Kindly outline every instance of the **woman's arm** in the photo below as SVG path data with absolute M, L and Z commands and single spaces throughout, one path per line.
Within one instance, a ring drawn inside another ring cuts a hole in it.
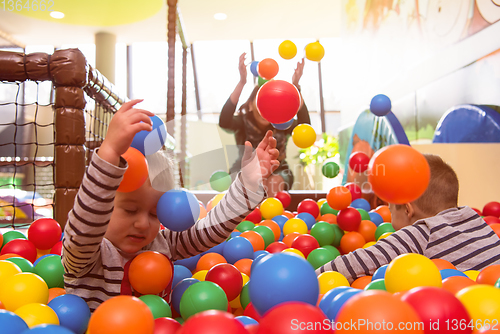
M 247 80 L 247 71 L 246 67 L 245 62 L 246 53 L 242 53 L 239 58 L 239 67 L 240 79 L 238 83 L 227 101 L 224 106 L 220 114 L 219 122 L 219 126 L 225 129 L 231 129 L 232 121 L 232 117 L 234 114 L 240 97 Z

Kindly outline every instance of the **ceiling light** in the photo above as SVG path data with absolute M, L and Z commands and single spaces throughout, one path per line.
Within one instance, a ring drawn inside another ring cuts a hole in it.
M 57 11 L 52 11 L 50 14 L 50 16 L 56 19 L 60 19 L 64 18 L 65 14 L 61 12 Z
M 214 14 L 214 19 L 219 20 L 225 20 L 227 17 L 228 16 L 224 13 L 218 13 Z

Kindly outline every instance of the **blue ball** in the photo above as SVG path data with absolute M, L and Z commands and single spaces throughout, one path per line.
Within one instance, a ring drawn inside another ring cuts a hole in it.
M 259 76 L 258 71 L 258 67 L 259 61 L 252 61 L 250 65 L 250 70 L 252 74 L 256 77 L 258 77 Z
M 186 267 L 181 265 L 174 265 L 174 270 L 173 274 L 172 287 L 175 287 L 177 283 L 181 281 L 186 278 L 191 278 L 192 274 L 190 270 Z
M 189 286 L 190 286 L 200 281 L 194 278 L 186 278 L 181 281 L 173 288 L 171 296 L 171 305 L 178 314 L 180 314 L 180 301 L 182 296 Z
M 132 147 L 140 151 L 144 156 L 150 155 L 155 153 L 162 148 L 165 143 L 167 136 L 167 132 L 166 127 L 164 123 L 159 117 L 155 115 L 150 117 L 152 124 L 152 131 L 146 131 L 144 130 L 137 133 L 134 137 L 131 146 Z
M 305 260 L 301 258 L 290 254 L 282 253 L 274 253 L 264 257 L 251 273 L 251 278 L 249 282 L 249 295 L 255 309 L 262 315 L 266 313 L 270 308 L 284 302 L 293 301 L 298 301 L 307 303 L 315 306 L 319 295 L 319 287 L 318 280 L 313 267 Z
M 272 218 L 272 220 L 278 224 L 281 232 L 280 237 L 278 241 L 282 241 L 284 237 L 283 232 L 283 228 L 284 224 L 290 219 L 286 216 L 282 215 L 279 215 Z
M 273 127 L 279 130 L 285 130 L 291 127 L 292 123 L 293 125 L 294 118 L 292 118 L 292 119 L 286 122 L 282 123 L 271 123 Z
M 245 238 L 237 236 L 227 241 L 224 247 L 223 253 L 223 257 L 227 260 L 228 263 L 233 264 L 239 260 L 245 258 L 252 259 L 254 255 L 253 246 L 249 240 Z
M 33 267 L 37 267 L 36 266 L 40 261 L 41 260 L 47 257 L 51 256 L 55 256 L 57 254 L 46 254 L 40 257 L 33 263 Z
M 369 203 L 366 199 L 360 198 L 353 200 L 350 205 L 352 207 L 358 209 L 362 209 L 366 211 L 367 212 L 371 210 L 371 207 Z
M 255 251 L 254 254 L 253 260 L 251 266 L 251 273 L 254 269 L 260 262 L 264 257 L 270 254 L 269 252 L 264 250 L 259 250 L 261 251 Z
M 350 289 L 352 290 L 347 290 L 343 291 L 336 296 L 335 296 L 327 310 L 326 315 L 329 320 L 334 321 L 338 313 L 341 308 L 345 303 L 348 300 L 355 295 L 363 291 L 364 290 L 354 289 Z
M 241 322 L 244 326 L 254 324 L 258 324 L 258 321 L 250 317 L 246 316 L 239 316 L 235 317 L 235 319 Z
M 381 94 L 379 94 L 372 98 L 370 105 L 370 110 L 374 115 L 379 116 L 384 116 L 388 114 L 391 110 L 391 108 L 392 108 L 390 99 L 385 95 Z
M 322 311 L 326 314 L 327 311 L 334 298 L 341 293 L 348 290 L 354 290 L 353 288 L 346 286 L 339 286 L 341 287 L 336 287 L 330 290 L 324 294 L 318 306 Z
M 157 215 L 160 222 L 168 229 L 176 232 L 187 230 L 195 224 L 200 214 L 200 207 L 197 199 L 190 191 L 174 189 L 166 192 L 161 196 L 157 204 Z
M 314 216 L 307 212 L 303 212 L 298 214 L 297 214 L 296 218 L 303 220 L 306 224 L 309 231 L 316 222 L 316 218 Z
M 179 260 L 175 261 L 174 264 L 175 265 L 181 265 L 187 267 L 189 270 L 194 271 L 196 268 L 197 263 L 201 256 L 201 254 L 200 254 L 195 255 L 195 256 Z
M 232 233 L 231 231 L 230 238 L 230 239 L 234 238 L 238 236 L 240 236 L 241 232 L 237 231 L 233 231 Z
M 64 294 L 52 299 L 47 305 L 52 308 L 59 318 L 60 325 L 72 331 L 76 334 L 84 334 L 88 326 L 88 324 L 91 314 L 90 310 L 86 302 L 79 296 L 71 294 Z
M 369 212 L 370 220 L 377 226 L 378 226 L 384 222 L 382 216 L 376 212 Z
M 385 279 L 385 275 L 388 265 L 389 264 L 387 264 L 378 268 L 374 273 L 372 277 L 371 281 L 373 281 L 377 279 Z
M 14 313 L 0 308 L 0 321 L 1 331 L 6 333 L 19 334 L 25 331 L 30 329 L 23 319 Z
M 29 330 L 25 330 L 20 334 L 76 334 L 76 333 L 62 326 L 55 325 L 51 324 L 43 324 L 34 327 Z M 11 333 L 13 332 L 9 332 L 7 333 Z
M 441 269 L 440 272 L 442 279 L 443 280 L 449 277 L 455 276 L 459 276 L 468 277 L 467 275 L 460 271 L 455 269 Z

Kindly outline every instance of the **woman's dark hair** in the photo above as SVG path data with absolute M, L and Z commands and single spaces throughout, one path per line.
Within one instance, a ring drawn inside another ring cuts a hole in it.
M 241 113 L 246 113 L 249 111 L 249 107 L 252 102 L 253 101 L 255 100 L 257 93 L 260 87 L 259 85 L 255 86 L 246 102 L 240 106 L 239 111 Z

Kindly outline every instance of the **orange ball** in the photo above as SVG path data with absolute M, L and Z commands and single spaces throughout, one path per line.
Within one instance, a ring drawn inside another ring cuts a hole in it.
M 341 186 L 338 186 L 331 188 L 327 195 L 327 202 L 329 206 L 333 209 L 337 210 L 341 210 L 347 208 L 350 204 L 352 200 L 352 195 L 348 188 Z
M 281 230 L 280 226 L 274 221 L 269 219 L 261 222 L 259 225 L 261 225 L 269 227 L 273 232 L 275 241 L 279 240 L 279 239 L 281 235 Z
M 5 260 L 9 258 L 15 257 L 19 257 L 19 255 L 18 254 L 8 253 L 6 254 L 4 254 L 0 255 L 0 260 Z
M 323 221 L 327 222 L 331 224 L 337 224 L 337 216 L 333 214 L 329 213 L 323 215 L 318 218 L 318 221 Z
M 366 242 L 362 234 L 358 232 L 352 231 L 343 235 L 340 241 L 340 247 L 343 253 L 346 254 L 364 246 Z
M 90 319 L 88 329 L 88 334 L 126 334 L 149 333 L 153 333 L 155 323 L 153 315 L 148 306 L 142 301 L 135 297 L 122 295 L 111 298 L 105 301 L 95 310 Z
M 489 225 L 493 230 L 498 237 L 500 238 L 500 224 L 493 224 Z
M 493 287 L 500 277 L 500 265 L 490 265 L 480 271 L 476 279 L 476 283 L 481 284 L 485 284 L 492 285 L 493 285 Z
M 358 232 L 362 235 L 366 242 L 375 241 L 375 232 L 377 228 L 377 226 L 372 222 L 368 220 L 362 220 L 358 229 Z
M 214 266 L 217 264 L 222 263 L 227 263 L 227 261 L 221 254 L 212 252 L 211 253 L 207 253 L 201 256 L 197 263 L 195 272 L 196 271 L 197 272 L 201 270 L 209 270 Z
M 453 264 L 446 260 L 442 259 L 431 259 L 433 263 L 437 266 L 439 270 L 448 269 L 455 269 L 456 271 L 456 267 Z
M 250 277 L 251 270 L 251 266 L 254 260 L 245 258 L 237 261 L 234 265 L 240 272 L 245 274 Z
M 121 156 L 127 161 L 128 167 L 124 174 L 123 178 L 117 190 L 117 191 L 122 192 L 131 192 L 136 190 L 140 188 L 144 183 L 148 177 L 148 167 L 146 159 L 142 153 L 138 150 L 132 147 L 128 147 L 130 148 Z
M 265 58 L 258 63 L 258 72 L 260 76 L 261 77 L 266 80 L 270 80 L 276 76 L 278 74 L 279 70 L 279 66 L 277 62 L 274 59 L 270 58 Z
M 152 294 L 156 295 L 164 290 L 172 280 L 173 274 L 172 265 L 169 259 L 164 255 L 158 252 L 152 251 L 146 251 L 136 256 L 129 265 L 129 281 L 134 290 L 142 294 Z
M 293 242 L 297 237 L 301 235 L 300 233 L 296 232 L 292 232 L 285 236 L 282 241 L 290 248 Z
M 254 252 L 260 250 L 264 250 L 265 246 L 265 242 L 262 236 L 258 233 L 252 230 L 248 231 L 246 231 L 240 234 L 239 236 L 249 240 L 253 247 Z
M 412 202 L 421 196 L 427 188 L 430 178 L 430 169 L 426 159 L 420 152 L 408 145 L 397 144 L 383 147 L 374 154 L 370 161 L 367 172 L 368 176 L 368 181 L 371 185 L 374 193 L 383 200 L 389 203 L 402 204 Z
M 47 291 L 49 292 L 48 303 L 53 299 L 61 295 L 67 294 L 66 293 L 65 289 L 56 287 L 52 288 L 51 288 Z
M 363 276 L 356 279 L 351 285 L 352 288 L 360 289 L 362 290 L 371 282 L 372 276 L 368 276 Z
M 389 208 L 387 205 L 379 205 L 374 211 L 380 215 L 383 219 L 384 222 L 392 222 L 390 209 Z
M 283 215 L 289 218 L 290 219 L 295 217 L 293 213 L 289 211 L 285 210 L 282 215 Z
M 454 294 L 455 295 L 461 290 L 469 286 L 477 284 L 477 283 L 470 279 L 470 278 L 462 276 L 450 276 L 442 281 L 442 288 L 447 290 Z
M 207 211 L 205 207 L 201 201 L 199 201 L 200 211 L 200 213 L 198 219 L 202 219 L 206 217 L 207 213 Z

